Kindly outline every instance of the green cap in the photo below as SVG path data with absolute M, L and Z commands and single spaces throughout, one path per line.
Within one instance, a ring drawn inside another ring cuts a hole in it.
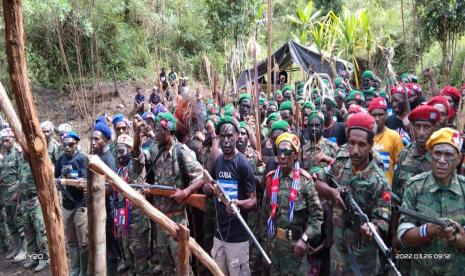
M 361 101 L 365 101 L 365 97 L 364 97 L 363 93 L 357 90 L 352 90 L 349 94 L 347 98 L 347 101 L 353 101 L 351 100 Z
M 314 110 L 315 108 L 314 102 L 313 104 L 311 101 L 307 101 L 305 102 L 303 107 L 306 108 L 310 108 L 308 109 Z
M 277 89 L 274 93 L 274 95 L 282 95 L 282 91 L 278 89 L 278 91 Z
M 336 78 L 335 78 L 334 82 L 336 86 L 342 84 L 344 84 L 344 82 L 343 78 L 339 77 L 338 77 Z
M 373 79 L 374 77 L 374 75 L 372 71 L 368 70 L 364 71 L 364 72 L 362 76 L 362 78 L 366 78 Z
M 225 115 L 221 117 L 218 123 L 217 129 L 217 133 L 219 133 L 220 129 L 223 124 L 231 124 L 235 127 L 238 132 L 239 130 L 239 124 L 237 120 L 237 119 L 232 116 L 228 115 Z
M 262 97 L 260 97 L 259 102 L 260 106 L 263 106 L 265 103 L 266 99 Z
M 278 108 L 278 105 L 276 101 L 269 101 L 268 103 L 268 107 L 272 106 L 276 106 L 274 107 Z
M 226 105 L 225 106 L 223 110 L 223 115 L 234 116 L 234 105 L 231 103 L 230 103 Z
M 293 89 L 291 85 L 285 85 L 282 89 L 283 93 L 285 91 L 292 91 Z
M 287 132 L 289 129 L 289 125 L 286 121 L 282 120 L 278 120 L 273 123 L 271 127 L 271 133 L 276 130 L 281 130 Z
M 375 88 L 371 87 L 370 89 L 363 91 L 364 96 L 367 97 L 365 96 L 370 96 L 375 97 L 376 95 L 376 93 Z
M 286 101 L 282 102 L 279 109 L 280 111 L 284 110 L 288 110 L 292 111 L 293 109 L 293 105 L 291 101 Z
M 327 97 L 325 97 L 324 100 L 324 104 L 329 105 L 335 108 L 338 108 L 338 106 L 334 99 Z
M 323 115 L 320 111 L 316 110 L 312 111 L 308 116 L 307 119 L 307 123 L 309 124 L 311 120 L 315 119 L 315 118 L 319 119 L 321 124 L 323 124 L 324 120 L 324 116 Z
M 378 94 L 379 97 L 383 97 L 383 98 L 387 99 L 387 93 L 384 91 L 380 91 Z
M 242 93 L 244 94 L 240 94 L 239 99 L 239 103 L 243 100 L 250 100 L 252 99 L 250 94 L 248 93 Z
M 276 121 L 280 120 L 280 114 L 277 112 L 272 112 L 274 113 L 270 113 L 267 117 L 266 120 L 266 124 L 267 124 L 271 121 Z
M 239 123 L 239 128 L 244 128 L 247 132 L 248 136 L 250 133 L 249 134 L 250 129 L 247 123 L 243 121 L 242 121 L 240 122 Z
M 159 122 L 162 126 L 166 128 L 172 132 L 175 132 L 176 130 L 176 119 L 171 112 L 162 112 L 158 114 L 156 118 L 156 122 Z

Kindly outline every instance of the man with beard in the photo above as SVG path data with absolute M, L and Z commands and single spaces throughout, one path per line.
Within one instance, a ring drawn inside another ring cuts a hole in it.
M 310 171 L 314 167 L 325 167 L 336 157 L 337 145 L 322 136 L 322 128 L 324 120 L 324 115 L 320 112 L 315 110 L 311 112 L 307 118 L 309 139 L 307 143 L 303 148 L 303 169 Z
M 279 161 L 278 169 L 267 174 L 264 208 L 269 207 L 269 216 L 262 219 L 262 224 L 267 226 L 268 242 L 270 246 L 270 257 L 273 264 L 271 268 L 271 275 L 306 275 L 306 267 L 305 256 L 309 249 L 309 243 L 316 243 L 320 237 L 320 229 L 323 219 L 321 205 L 311 177 L 308 172 L 300 168 L 297 158 L 300 147 L 298 137 L 285 131 L 277 138 L 276 144 Z
M 49 121 L 45 121 L 41 123 L 41 128 L 46 138 L 47 142 L 48 153 L 53 166 L 55 166 L 57 160 L 59 156 L 58 157 L 59 149 L 59 144 L 53 137 L 54 130 L 53 123 Z
M 142 213 L 140 209 L 135 207 L 121 194 L 116 190 L 114 190 L 115 204 L 115 208 L 116 212 L 114 216 L 116 235 L 122 238 L 123 247 L 122 250 L 125 257 L 125 261 L 132 275 L 149 275 L 149 265 L 148 260 L 150 256 L 150 220 Z M 144 156 L 140 150 L 132 151 L 133 140 L 129 135 L 123 134 L 118 137 L 116 149 L 117 157 L 117 174 L 128 183 L 143 184 L 145 179 L 145 160 Z M 137 119 L 134 122 L 135 133 L 136 137 L 140 136 L 142 121 Z M 133 153 L 137 152 L 137 156 Z
M 405 88 L 400 86 L 392 86 L 391 91 L 392 105 L 394 110 L 394 114 L 388 117 L 386 124 L 387 127 L 398 132 L 401 137 L 404 144 L 405 145 L 409 144 L 411 140 L 410 137 L 411 133 L 409 133 L 409 127 L 410 123 L 408 119 L 409 109 Z
M 88 248 L 87 247 L 87 215 L 86 198 L 83 190 L 75 187 L 59 185 L 62 195 L 62 208 L 64 229 L 67 243 L 68 253 L 70 260 L 70 276 L 83 276 L 87 275 Z M 86 156 L 77 150 L 80 137 L 73 131 L 69 131 L 63 137 L 62 141 L 64 152 L 59 158 L 55 170 L 55 178 L 70 178 L 74 179 L 81 178 L 87 178 L 87 174 L 88 160 Z
M 247 213 L 255 208 L 257 203 L 253 169 L 246 156 L 245 156 L 236 149 L 239 127 L 237 120 L 231 116 L 223 116 L 220 121 L 218 127 L 220 146 L 222 150 L 222 154 L 215 161 L 213 170 L 216 181 L 216 185 L 221 185 L 233 202 L 241 211 L 243 217 L 247 221 Z M 237 218 L 231 214 L 230 207 L 215 201 L 216 215 L 216 226 L 215 236 L 211 253 L 213 258 L 225 275 L 237 276 L 242 275 L 250 275 L 249 258 L 249 238 L 247 232 Z M 212 193 L 214 186 L 210 183 L 206 183 L 204 189 Z
M 293 130 L 295 128 L 293 120 L 294 120 L 293 105 L 294 104 L 290 101 L 285 101 L 283 102 L 282 102 L 279 109 L 282 120 L 286 121 Z
M 113 233 L 114 227 L 114 212 L 113 214 L 115 201 L 111 186 L 106 186 L 105 191 L 106 196 L 105 201 L 107 215 L 106 224 L 106 236 L 107 258 L 107 275 L 117 275 L 118 259 L 117 241 Z M 92 135 L 92 153 L 98 155 L 103 162 L 112 170 L 117 172 L 115 156 L 110 151 L 108 144 L 111 138 L 111 130 L 105 123 L 99 122 L 94 127 Z
M 409 275 L 462 275 L 465 259 L 465 232 L 463 227 L 465 220 L 465 177 L 456 173 L 456 168 L 462 158 L 460 151 L 463 143 L 459 132 L 450 128 L 442 128 L 431 135 L 426 144 L 428 150 L 432 159 L 431 170 L 414 177 L 407 182 L 403 198 L 402 207 L 418 212 L 426 216 L 437 219 L 448 218 L 449 226 L 444 228 L 440 226 L 430 223 L 421 224 L 417 219 L 404 215 L 400 215 L 400 224 L 397 230 L 397 237 L 405 249 L 406 255 L 434 256 L 430 258 L 413 257 L 407 271 Z M 442 259 L 435 259 L 438 253 L 446 257 Z
M 130 129 L 129 124 L 129 123 L 123 114 L 119 113 L 113 118 L 112 123 L 115 133 L 116 137 L 114 141 L 109 144 L 109 148 L 114 157 L 116 157 L 116 151 L 117 139 L 120 135 L 125 134 L 129 134 Z
M 394 168 L 397 161 L 397 157 L 404 146 L 400 137 L 398 133 L 390 129 L 385 127 L 385 123 L 387 118 L 387 103 L 385 99 L 381 97 L 378 97 L 373 99 L 369 106 L 368 111 L 375 120 L 377 126 L 377 130 L 374 139 L 374 144 L 373 149 L 379 153 L 383 162 L 383 169 L 388 180 L 391 186 L 394 172 Z
M 341 122 L 337 122 L 334 117 L 335 112 L 337 108 L 337 104 L 333 101 L 335 100 L 329 98 L 325 98 L 321 107 L 321 110 L 324 115 L 324 119 L 323 130 L 322 136 L 326 138 L 330 141 L 340 146 L 346 143 L 345 124 Z
M 155 126 L 155 141 L 159 148 L 151 155 L 148 161 L 148 170 L 146 182 L 151 184 L 156 183 L 171 186 L 177 188 L 175 193 L 169 197 L 165 197 L 159 196 L 155 197 L 153 202 L 156 207 L 173 221 L 187 226 L 187 219 L 186 206 L 183 202 L 185 198 L 198 190 L 203 185 L 203 168 L 196 159 L 194 152 L 185 145 L 178 142 L 175 137 L 176 127 L 176 118 L 169 112 L 162 112 L 157 115 Z M 164 275 L 174 275 L 179 268 L 179 262 L 176 262 L 178 255 L 178 245 L 165 231 L 157 231 L 157 252 L 153 254 L 159 254 L 162 273 Z M 138 150 L 140 146 L 140 140 L 136 137 L 134 144 L 134 151 Z M 139 154 L 135 151 L 134 156 Z
M 1 200 L 5 207 L 6 219 L 6 224 L 12 238 L 14 249 L 12 253 L 6 256 L 6 260 L 14 259 L 14 263 L 26 260 L 26 245 L 24 235 L 24 228 L 21 222 L 21 218 L 16 211 L 17 205 L 17 198 L 19 195 L 19 187 L 18 182 L 20 177 L 19 173 L 20 169 L 20 164 L 24 162 L 20 148 L 16 145 L 13 132 L 10 128 L 4 128 L 0 133 L 0 138 L 2 142 L 4 157 L 0 165 L 0 193 L 2 197 Z
M 347 121 L 348 143 L 349 158 L 337 158 L 330 168 L 329 173 L 333 175 L 341 188 L 347 188 L 361 208 L 367 215 L 370 222 L 374 224 L 377 232 L 383 237 L 387 234 L 390 217 L 390 208 L 391 202 L 389 185 L 386 177 L 383 172 L 375 163 L 371 151 L 373 146 L 376 126 L 375 121 L 370 115 L 362 113 L 350 115 Z M 339 190 L 332 188 L 322 181 L 317 181 L 316 186 L 318 193 L 327 198 L 333 199 L 335 203 L 334 210 L 334 245 L 331 250 L 331 275 L 343 275 L 351 273 L 366 275 L 371 275 L 380 273 L 378 248 L 373 240 L 373 234 L 367 224 L 356 225 L 344 210 L 345 206 L 341 197 Z M 325 178 L 323 173 L 319 178 Z
M 406 185 L 407 181 L 416 175 L 431 170 L 431 157 L 426 148 L 426 143 L 432 134 L 437 128 L 441 117 L 440 112 L 437 108 L 426 105 L 422 105 L 413 110 L 409 115 L 408 119 L 411 121 L 413 133 L 415 141 L 407 145 L 400 153 L 397 160 L 396 168 L 393 180 L 393 192 L 401 198 L 402 198 Z
M 438 123 L 438 128 L 442 128 L 447 126 L 448 122 L 448 118 L 450 110 L 450 108 L 448 100 L 443 96 L 435 96 L 430 99 L 427 104 L 438 109 L 440 113 L 440 119 Z

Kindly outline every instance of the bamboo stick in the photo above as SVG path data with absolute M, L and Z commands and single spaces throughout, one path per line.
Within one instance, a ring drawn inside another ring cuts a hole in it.
M 118 189 L 124 196 L 130 200 L 132 204 L 136 206 L 150 219 L 155 222 L 175 240 L 177 240 L 179 226 L 171 220 L 164 214 L 157 209 L 146 200 L 145 197 L 133 189 L 114 172 L 103 163 L 98 156 L 90 155 L 89 158 L 89 168 L 97 172 L 106 176 L 113 187 Z M 193 238 L 189 238 L 189 248 L 199 261 L 208 268 L 213 275 L 224 275 L 216 263 L 200 246 Z
M 68 275 L 68 261 L 65 248 L 65 243 L 63 221 L 61 211 L 61 206 L 54 180 L 51 161 L 48 155 L 46 138 L 41 129 L 28 81 L 25 50 L 23 22 L 23 17 L 20 0 L 3 0 L 3 9 L 5 25 L 5 38 L 11 85 L 14 93 L 19 115 L 27 144 L 29 150 L 28 155 L 34 178 L 37 189 L 38 196 L 42 209 L 47 235 L 52 274 L 57 276 Z
M 87 195 L 87 206 L 88 210 L 87 214 L 88 220 L 88 247 L 89 249 L 88 274 L 91 275 L 105 276 L 107 274 L 106 261 L 106 215 L 107 217 L 105 206 L 105 177 L 91 170 L 88 170 Z

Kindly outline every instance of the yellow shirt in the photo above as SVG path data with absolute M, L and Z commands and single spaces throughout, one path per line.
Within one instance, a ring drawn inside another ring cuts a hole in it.
M 384 127 L 382 134 L 377 134 L 374 138 L 374 145 L 373 149 L 377 151 L 381 157 L 384 165 L 383 169 L 388 180 L 392 187 L 392 181 L 394 173 L 394 167 L 397 162 L 397 158 L 404 146 L 402 140 L 400 136 L 397 132 L 386 127 Z

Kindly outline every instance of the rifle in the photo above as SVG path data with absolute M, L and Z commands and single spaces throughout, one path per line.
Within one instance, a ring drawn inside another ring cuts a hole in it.
M 333 176 L 328 174 L 329 185 L 334 188 L 340 190 L 341 196 L 347 209 L 347 213 L 346 216 L 351 219 L 354 225 L 362 225 L 366 223 L 370 229 L 373 235 L 375 241 L 379 248 L 385 256 L 389 267 L 392 268 L 396 275 L 401 276 L 401 274 L 396 267 L 394 263 L 395 259 L 390 248 L 388 248 L 376 230 L 375 226 L 369 220 L 367 215 L 363 211 L 353 197 L 349 188 L 347 187 L 341 189 L 336 181 Z
M 163 196 L 167 197 L 170 196 L 176 192 L 176 188 L 171 186 L 159 185 L 154 185 L 143 183 L 145 184 L 127 184 L 133 188 L 141 188 L 148 189 L 150 194 L 154 195 Z M 200 210 L 205 211 L 206 201 L 206 196 L 199 194 L 193 194 L 185 198 L 184 203 L 185 203 Z M 78 179 L 67 179 L 62 178 L 58 179 L 55 179 L 55 182 L 60 185 L 64 185 L 74 187 L 81 189 L 87 188 L 87 180 L 82 178 Z M 105 184 L 109 184 L 107 181 Z
M 167 197 L 173 195 L 176 191 L 176 187 L 163 185 L 153 184 L 155 185 L 143 183 L 145 184 L 129 184 L 129 186 L 133 188 L 137 188 L 148 189 L 150 194 L 160 196 Z M 186 199 L 182 202 L 202 211 L 205 211 L 206 207 L 206 196 L 201 194 L 192 194 L 185 198 Z
M 405 215 L 409 217 L 414 218 L 420 221 L 420 222 L 431 223 L 443 227 L 441 228 L 446 228 L 452 226 L 456 228 L 454 224 L 452 224 L 450 220 L 446 219 L 440 219 L 427 216 L 415 211 L 401 207 L 402 206 L 395 205 L 394 209 L 397 213 Z M 457 228 L 456 231 L 458 230 Z
M 229 195 L 225 193 L 224 189 L 219 184 L 215 184 L 215 194 L 218 198 L 218 200 L 222 202 L 225 206 L 230 206 L 233 213 L 242 225 L 246 231 L 265 260 L 269 266 L 271 265 L 271 261 L 266 253 L 243 218 L 240 213 L 239 209 L 236 205 L 231 202 Z M 204 179 L 210 182 L 214 181 L 208 172 L 204 169 Z

